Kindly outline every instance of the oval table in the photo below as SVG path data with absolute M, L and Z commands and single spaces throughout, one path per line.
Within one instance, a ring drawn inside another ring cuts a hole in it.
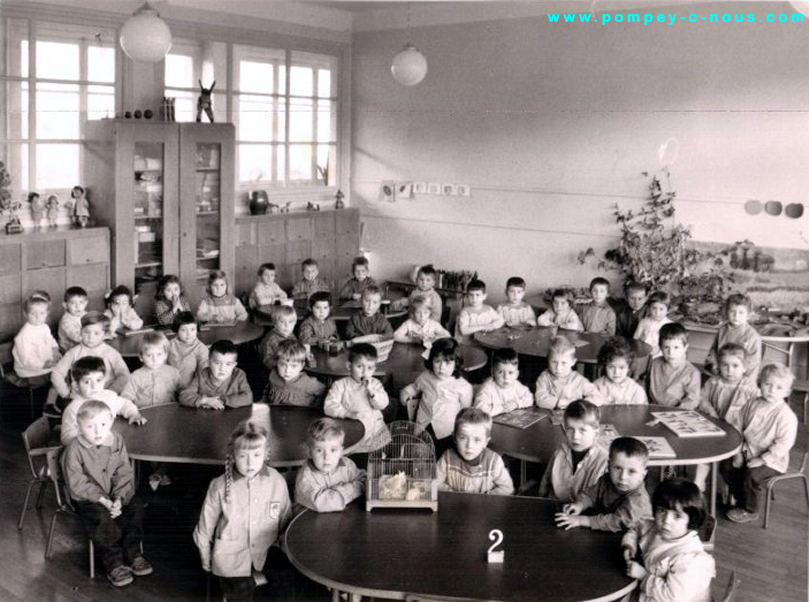
M 234 344 L 239 345 L 257 340 L 264 335 L 264 329 L 261 325 L 246 321 L 225 325 L 208 324 L 201 326 L 198 332 L 198 339 L 209 346 L 218 340 L 224 339 L 231 340 Z M 162 332 L 170 339 L 177 335 L 170 329 L 156 328 L 150 329 L 146 328 L 130 334 L 120 334 L 116 337 L 105 342 L 120 352 L 123 357 L 139 357 L 139 346 L 145 332 L 157 331 Z

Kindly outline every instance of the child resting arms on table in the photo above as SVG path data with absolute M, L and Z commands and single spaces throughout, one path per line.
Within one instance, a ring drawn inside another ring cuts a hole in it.
M 596 405 L 602 405 L 604 401 L 601 395 L 594 385 L 585 377 L 573 369 L 576 362 L 576 348 L 566 336 L 557 336 L 551 339 L 549 346 L 547 369 L 541 373 L 536 382 L 535 399 L 537 406 L 541 408 L 562 410 L 571 402 L 577 399 L 585 399 Z
M 507 280 L 506 289 L 507 303 L 501 304 L 497 307 L 497 312 L 501 314 L 507 326 L 517 328 L 523 326 L 531 327 L 537 325 L 537 320 L 533 307 L 524 301 L 526 284 L 524 279 L 520 277 L 511 277 Z
M 238 350 L 231 340 L 219 340 L 211 345 L 209 365 L 198 372 L 196 376 L 187 387 L 179 393 L 179 403 L 184 406 L 220 410 L 252 405 L 253 401 L 253 395 L 244 371 L 237 367 Z
M 598 351 L 598 363 L 603 367 L 604 375 L 600 377 L 593 383 L 604 399 L 605 405 L 640 405 L 648 403 L 646 392 L 630 375 L 634 358 L 634 352 L 628 341 L 621 336 L 609 338 Z
M 136 312 L 134 308 L 134 296 L 129 288 L 123 285 L 118 285 L 106 296 L 106 308 L 105 313 L 110 321 L 108 329 L 110 338 L 114 338 L 119 331 L 132 330 L 138 330 L 143 327 L 144 321 Z
M 166 274 L 159 280 L 156 291 L 155 298 L 155 306 L 154 310 L 157 323 L 162 326 L 172 326 L 177 317 L 180 313 L 192 311 L 190 305 L 183 289 L 182 284 L 178 277 L 172 274 Z
M 553 290 L 552 297 L 552 309 L 547 310 L 538 317 L 537 322 L 537 326 L 547 327 L 554 326 L 560 329 L 570 330 L 578 332 L 582 332 L 584 328 L 578 315 L 573 307 L 574 297 L 573 291 L 563 288 Z
M 492 354 L 492 376 L 484 381 L 474 398 L 474 407 L 479 408 L 491 416 L 495 416 L 521 408 L 531 407 L 533 403 L 533 397 L 529 389 L 519 381 L 518 354 L 512 348 L 496 349 Z
M 139 347 L 139 357 L 144 365 L 132 373 L 120 396 L 132 401 L 140 408 L 175 402 L 181 386 L 181 376 L 177 368 L 167 364 L 167 360 L 169 352 L 169 342 L 164 333 L 157 331 L 145 333 L 141 339 Z
M 458 317 L 455 335 L 456 340 L 460 343 L 470 343 L 474 334 L 478 332 L 489 332 L 502 327 L 505 323 L 503 316 L 490 306 L 484 303 L 487 296 L 485 283 L 480 280 L 472 280 L 467 286 L 467 293 L 465 299 L 465 304 Z
M 395 342 L 421 344 L 425 347 L 429 347 L 435 339 L 452 337 L 450 333 L 438 322 L 431 318 L 432 308 L 428 297 L 416 296 L 410 302 L 408 309 L 409 318 L 395 331 L 393 336 Z
M 230 293 L 227 274 L 221 270 L 212 270 L 209 275 L 206 293 L 197 310 L 197 319 L 201 322 L 209 322 L 213 324 L 234 324 L 248 319 L 248 314 L 240 300 Z

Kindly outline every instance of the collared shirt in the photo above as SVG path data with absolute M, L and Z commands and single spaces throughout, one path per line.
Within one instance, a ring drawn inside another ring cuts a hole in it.
M 580 399 L 585 399 L 596 405 L 604 404 L 604 399 L 594 385 L 586 378 L 574 370 L 564 377 L 559 377 L 552 375 L 548 369 L 541 373 L 536 382 L 535 399 L 537 406 L 548 409 L 564 409 L 573 401 Z
M 543 497 L 551 497 L 563 502 L 571 502 L 584 490 L 596 484 L 601 476 L 606 473 L 608 462 L 608 452 L 596 442 L 586 452 L 584 456 L 574 469 L 573 465 L 572 452 L 568 444 L 564 443 L 553 455 L 540 482 L 538 496 Z
M 135 490 L 134 474 L 122 436 L 115 432 L 110 432 L 106 440 L 100 445 L 96 446 L 80 435 L 67 444 L 61 458 L 63 473 L 71 500 L 97 502 L 103 498 L 111 499 L 120 498 L 125 505 L 133 497 Z
M 789 463 L 789 452 L 795 443 L 798 425 L 797 417 L 786 402 L 771 403 L 761 396 L 748 403 L 742 411 L 743 436 L 744 440 L 742 449 L 748 461 L 754 458 L 760 458 L 766 465 L 775 470 L 782 473 L 787 470 Z
M 493 416 L 516 409 L 531 407 L 533 403 L 533 397 L 529 389 L 517 380 L 509 387 L 500 387 L 490 376 L 480 387 L 474 399 L 474 407 L 478 408 Z
M 78 436 L 80 432 L 77 420 L 78 411 L 88 399 L 75 395 L 62 413 L 60 439 L 62 444 L 65 445 Z M 122 416 L 128 420 L 140 415 L 138 408 L 132 401 L 120 396 L 113 391 L 105 389 L 93 395 L 92 399 L 104 402 L 110 409 L 114 416 Z
M 586 489 L 576 497 L 575 502 L 583 506 L 589 516 L 592 529 L 617 532 L 630 527 L 640 520 L 652 517 L 652 509 L 649 495 L 643 483 L 637 488 L 628 492 L 622 492 L 615 488 L 608 474 L 603 474 L 599 479 L 596 484 Z
M 247 406 L 253 403 L 253 396 L 244 371 L 235 367 L 229 379 L 218 383 L 211 374 L 209 366 L 204 369 L 199 371 L 196 376 L 187 387 L 179 393 L 179 403 L 184 406 L 197 407 L 203 397 L 217 397 L 222 400 L 225 406 L 232 408 Z
M 334 382 L 328 392 L 324 402 L 324 413 L 328 416 L 338 418 L 353 417 L 358 414 L 356 418 L 363 424 L 365 431 L 363 438 L 358 445 L 356 451 L 367 452 L 377 450 L 390 442 L 391 436 L 380 410 L 388 406 L 389 400 L 387 393 L 379 380 L 375 378 L 370 378 L 368 388 L 362 382 L 357 382 L 351 377 L 345 377 Z M 373 391 L 373 396 L 369 395 L 368 390 Z
M 647 395 L 642 386 L 629 376 L 622 383 L 614 383 L 605 376 L 601 376 L 593 383 L 604 399 L 605 405 L 640 405 L 648 403 Z
M 296 479 L 294 501 L 306 508 L 319 512 L 327 512 L 342 511 L 346 505 L 363 494 L 366 475 L 365 471 L 358 469 L 355 463 L 349 457 L 342 457 L 332 472 L 326 473 L 316 468 L 310 459 L 299 469 Z
M 333 318 L 329 317 L 322 321 L 318 320 L 312 316 L 308 316 L 301 324 L 299 331 L 300 339 L 302 343 L 311 345 L 338 340 L 338 334 L 336 324 Z
M 346 327 L 346 334 L 349 339 L 360 336 L 375 334 L 391 337 L 393 336 L 393 329 L 388 320 L 384 315 L 378 312 L 368 317 L 361 309 L 352 315 Z
M 485 447 L 478 462 L 474 463 L 467 462 L 453 449 L 447 450 L 438 461 L 436 467 L 436 476 L 439 489 L 459 492 L 501 495 L 512 495 L 514 491 L 513 481 L 500 455 Z
M 209 350 L 207 346 L 198 339 L 196 339 L 190 344 L 183 343 L 176 337 L 169 341 L 169 352 L 167 362 L 170 366 L 174 366 L 179 371 L 181 387 L 185 387 L 191 382 L 197 371 L 204 369 L 208 366 L 209 358 Z
M 455 418 L 460 410 L 466 407 L 471 407 L 473 398 L 473 388 L 465 379 L 458 377 L 440 379 L 429 371 L 424 371 L 416 379 L 414 383 L 406 386 L 401 395 L 413 398 L 420 398 L 415 416 L 415 420 L 418 430 L 422 431 L 431 425 L 437 438 L 442 439 L 451 435 L 454 431 Z
M 579 311 L 584 331 L 596 333 L 611 336 L 616 334 L 617 325 L 616 314 L 610 305 L 605 302 L 601 305 L 597 305 L 593 303 L 581 306 Z
M 676 364 L 667 363 L 661 356 L 652 360 L 647 375 L 647 392 L 650 403 L 659 404 L 687 409 L 696 409 L 699 403 L 701 384 L 701 376 L 698 369 L 686 360 Z
M 144 366 L 132 373 L 120 396 L 132 401 L 140 408 L 163 404 L 176 401 L 181 384 L 181 374 L 175 367 L 165 364 L 155 369 L 151 369 Z

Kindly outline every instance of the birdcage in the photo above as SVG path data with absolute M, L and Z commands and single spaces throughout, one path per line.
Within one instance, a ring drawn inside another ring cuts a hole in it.
M 427 508 L 437 511 L 437 489 L 435 447 L 430 435 L 423 431 L 417 435 L 415 422 L 397 421 L 390 424 L 391 442 L 381 449 L 370 453 L 367 466 L 366 510 L 377 508 Z

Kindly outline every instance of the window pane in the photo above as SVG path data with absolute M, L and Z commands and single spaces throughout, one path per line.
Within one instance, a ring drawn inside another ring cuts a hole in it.
M 272 151 L 273 147 L 270 145 L 239 145 L 238 149 L 239 159 L 239 172 L 238 176 L 241 183 L 245 183 L 268 182 L 272 181 Z
M 311 100 L 307 99 L 292 99 L 290 103 L 290 129 L 289 131 L 290 141 L 308 142 L 313 140 L 313 104 Z
M 175 98 L 175 120 L 178 122 L 188 122 L 195 121 L 196 117 L 196 94 L 186 91 L 166 89 L 166 96 Z
M 29 75 L 29 44 L 27 40 L 21 41 L 21 49 L 20 66 L 21 76 L 27 78 Z
M 285 101 L 281 98 L 278 102 L 277 116 L 276 121 L 276 139 L 280 142 L 286 142 L 286 116 Z
M 290 181 L 313 180 L 312 167 L 312 147 L 308 145 L 289 145 Z
M 195 80 L 193 59 L 191 56 L 172 54 L 168 54 L 165 59 L 165 83 L 166 87 L 181 88 L 195 88 L 199 85 Z
M 314 76 L 313 69 L 306 67 L 292 66 L 290 72 L 290 94 L 304 96 L 313 96 L 313 88 Z
M 273 77 L 274 65 L 267 63 L 261 63 L 249 61 L 241 61 L 239 64 L 239 90 L 243 92 L 252 92 L 257 93 L 272 94 L 274 88 L 273 83 Z
M 318 97 L 329 97 L 333 96 L 331 86 L 331 71 L 324 69 L 318 69 Z
M 5 93 L 6 105 L 4 114 L 6 139 L 17 139 L 26 138 L 28 134 L 28 82 L 13 82 L 9 81 L 5 83 Z
M 93 120 L 102 119 L 106 117 L 112 117 L 115 113 L 115 91 L 113 86 L 104 86 L 92 85 L 88 86 L 87 105 L 87 120 Z
M 37 138 L 54 139 L 76 139 L 80 138 L 79 129 L 79 85 L 64 84 L 40 83 L 37 87 L 37 125 L 36 134 Z
M 37 144 L 36 151 L 37 171 L 35 184 L 38 189 L 61 188 L 70 188 L 80 182 L 79 165 L 79 158 L 80 146 L 76 144 Z
M 334 141 L 332 133 L 332 105 L 331 101 L 323 100 L 318 100 L 317 129 L 317 142 L 329 142 Z
M 93 81 L 114 83 L 115 79 L 115 52 L 114 48 L 106 47 L 90 46 L 88 49 L 88 80 Z
M 272 140 L 272 109 L 273 103 L 272 99 L 264 97 L 241 95 L 238 101 L 238 139 L 245 141 L 267 141 Z
M 11 179 L 11 185 L 10 189 L 14 197 L 18 197 L 18 191 L 28 189 L 28 144 L 22 144 L 8 143 L 0 147 L 0 161 L 4 162 Z
M 286 65 L 281 65 L 278 69 L 278 82 L 277 86 L 279 94 L 286 94 Z
M 38 41 L 36 45 L 36 73 L 38 78 L 60 79 L 67 80 L 78 80 L 80 72 L 79 67 L 79 48 L 77 44 L 61 43 L 56 42 Z
M 328 172 L 328 177 L 327 182 L 334 183 L 336 174 L 335 167 L 334 146 L 328 145 L 318 145 L 317 150 L 317 165 Z M 324 180 L 319 170 L 316 176 L 319 181 Z
M 286 184 L 286 177 L 285 173 L 286 167 L 286 148 L 283 146 L 277 146 L 276 149 L 276 167 L 277 181 L 281 184 Z

